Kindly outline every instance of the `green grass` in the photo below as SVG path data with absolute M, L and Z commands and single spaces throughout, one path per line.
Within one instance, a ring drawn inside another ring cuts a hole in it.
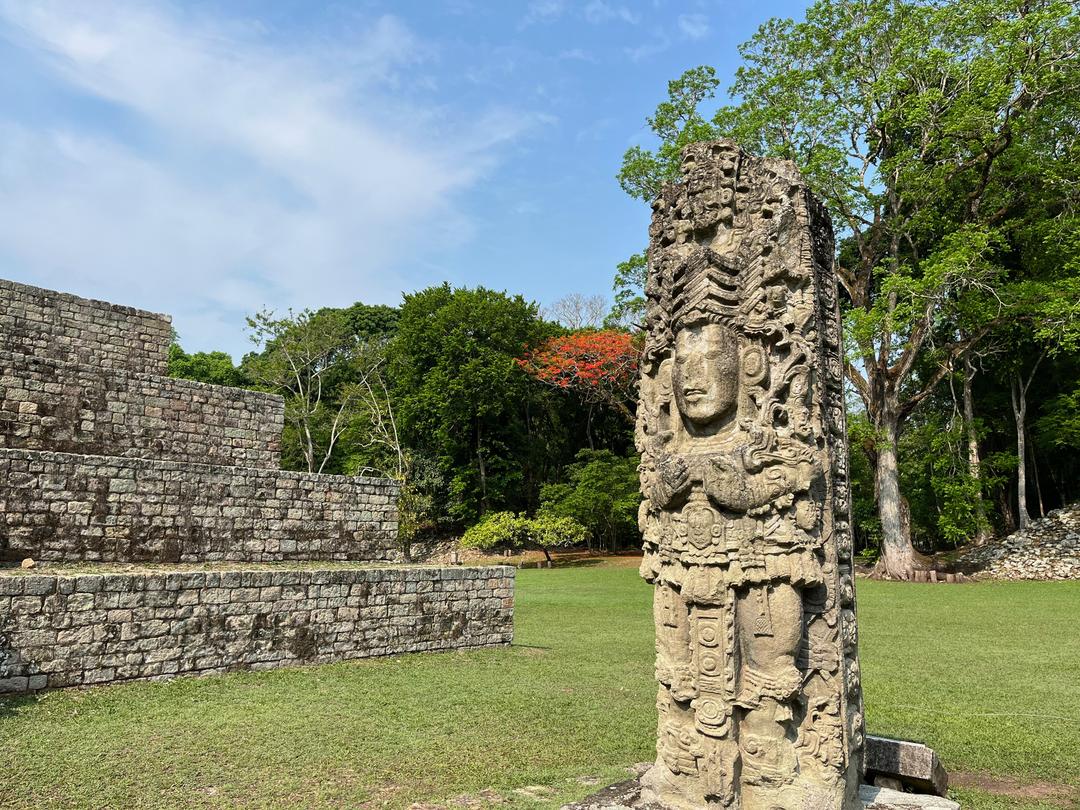
M 654 723 L 650 590 L 629 567 L 579 567 L 518 573 L 516 645 L 508 649 L 398 657 L 308 668 L 126 685 L 0 701 L 0 805 L 4 808 L 406 807 L 414 802 L 445 803 L 458 797 L 500 794 L 505 808 L 552 807 L 595 790 L 584 778 L 605 783 L 625 778 L 627 765 L 652 758 Z M 869 728 L 876 732 L 923 739 L 937 748 L 949 769 L 1054 783 L 1061 792 L 1080 789 L 1080 583 L 933 586 L 859 582 L 863 666 Z M 1003 798 L 975 790 L 957 791 L 966 809 L 1011 810 L 1064 806 Z

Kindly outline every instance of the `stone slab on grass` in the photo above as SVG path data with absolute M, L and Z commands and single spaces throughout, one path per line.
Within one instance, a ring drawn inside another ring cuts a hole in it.
M 868 735 L 866 739 L 865 760 L 864 766 L 867 782 L 878 784 L 877 779 L 893 779 L 905 786 L 941 796 L 947 795 L 948 777 L 934 750 L 921 743 Z

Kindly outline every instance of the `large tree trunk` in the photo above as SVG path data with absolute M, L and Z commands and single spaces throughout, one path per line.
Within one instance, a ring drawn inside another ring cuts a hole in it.
M 1013 382 L 1011 388 L 1012 407 L 1016 426 L 1018 463 L 1017 506 L 1019 528 L 1022 530 L 1027 528 L 1031 521 L 1030 514 L 1027 507 L 1026 441 L 1025 436 L 1026 408 L 1026 388 L 1018 372 Z
M 982 491 L 980 457 L 977 433 L 975 428 L 972 386 L 975 370 L 969 356 L 965 356 L 965 371 L 963 379 L 963 409 L 968 451 L 968 469 L 970 477 L 978 486 L 975 492 L 975 510 L 977 523 L 975 541 L 979 545 L 985 544 L 989 536 L 988 525 Z
M 898 427 L 896 417 L 883 419 L 882 440 L 878 446 L 877 462 L 875 474 L 878 497 L 878 513 L 882 528 L 882 540 L 881 557 L 878 564 L 878 572 L 889 577 L 906 580 L 911 579 L 913 575 L 915 556 L 910 536 L 909 527 L 902 514 L 903 508 L 899 485 L 897 450 Z

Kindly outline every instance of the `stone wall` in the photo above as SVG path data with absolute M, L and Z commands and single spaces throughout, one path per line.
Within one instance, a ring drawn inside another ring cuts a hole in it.
M 30 557 L 40 560 L 122 562 L 267 562 L 288 560 L 394 562 L 400 558 L 396 545 L 398 485 L 389 480 L 73 454 L 0 449 L 0 559 L 15 560 Z
M 165 375 L 167 368 L 167 352 L 172 338 L 171 319 L 167 316 L 48 290 L 0 279 L 0 350 L 101 368 Z
M 279 466 L 284 407 L 280 396 L 159 376 L 106 370 L 0 351 L 0 447 L 133 457 L 275 469 Z
M 511 643 L 514 570 L 508 567 L 439 569 L 417 567 L 313 570 L 247 570 L 45 576 L 12 574 L 0 577 L 0 693 L 120 681 L 336 661 L 405 652 L 483 647 Z

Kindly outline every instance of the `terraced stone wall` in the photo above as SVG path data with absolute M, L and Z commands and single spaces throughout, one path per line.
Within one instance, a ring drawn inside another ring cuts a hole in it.
M 168 347 L 172 339 L 171 320 L 169 316 L 89 299 L 0 279 L 0 350 L 112 370 L 166 375 Z
M 74 562 L 179 563 L 232 561 L 262 563 L 288 560 L 394 562 L 401 560 L 396 541 L 398 484 L 386 479 L 319 475 L 295 472 L 49 452 L 0 449 L 0 493 L 5 501 L 0 509 L 0 559 Z
M 10 573 L 0 577 L 0 692 L 14 693 L 70 686 L 328 662 L 408 652 L 486 647 L 509 644 L 512 639 L 514 568 L 502 566 L 482 568 L 344 568 L 316 570 L 241 570 L 127 574 L 45 575 Z
M 280 464 L 280 439 L 284 417 L 283 399 L 274 395 L 146 374 L 111 371 L 0 351 L 0 447 L 84 454 L 148 458 L 206 464 L 231 465 L 275 469 Z

